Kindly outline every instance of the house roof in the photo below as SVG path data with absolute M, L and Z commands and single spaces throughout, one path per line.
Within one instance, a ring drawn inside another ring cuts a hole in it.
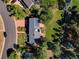
M 29 8 L 35 3 L 31 0 L 21 0 L 23 5 L 25 6 L 25 5 Z
M 25 20 L 24 19 L 22 20 L 17 20 L 16 22 L 16 26 L 19 27 L 25 27 Z
M 38 20 L 40 19 L 37 18 L 30 18 L 29 21 L 29 41 L 31 44 L 35 43 L 35 39 L 39 39 L 40 37 L 40 31 L 39 24 Z

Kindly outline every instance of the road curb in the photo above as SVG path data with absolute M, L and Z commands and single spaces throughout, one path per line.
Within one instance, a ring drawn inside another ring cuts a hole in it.
M 17 43 L 17 36 L 18 38 L 17 31 L 16 20 L 15 16 L 10 17 L 12 18 L 15 24 L 16 30 L 16 45 Z

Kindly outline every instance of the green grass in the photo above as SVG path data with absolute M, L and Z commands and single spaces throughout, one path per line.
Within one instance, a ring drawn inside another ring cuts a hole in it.
M 77 6 L 77 7 L 79 11 L 79 0 L 72 0 L 72 4 Z
M 19 35 L 18 33 L 18 40 L 17 40 L 19 45 L 24 45 L 25 43 L 26 37 L 25 39 L 25 34 L 24 33 L 20 33 Z
M 52 29 L 55 28 L 61 27 L 56 23 L 58 19 L 59 21 L 61 18 L 61 11 L 57 9 L 53 9 L 52 12 L 53 12 L 53 16 L 51 20 L 46 24 L 46 37 L 49 41 L 50 40 L 53 38 L 50 36 L 56 32 Z

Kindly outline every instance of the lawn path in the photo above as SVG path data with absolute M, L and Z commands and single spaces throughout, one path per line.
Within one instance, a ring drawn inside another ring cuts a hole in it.
M 57 8 L 56 9 L 54 9 L 52 11 L 53 12 L 53 17 L 52 20 L 47 24 L 52 26 L 52 25 L 55 25 L 56 21 L 59 19 L 59 10 Z M 51 24 L 53 24 L 51 25 Z

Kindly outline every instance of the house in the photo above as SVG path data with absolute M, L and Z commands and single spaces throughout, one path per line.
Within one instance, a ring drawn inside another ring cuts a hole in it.
M 39 20 L 38 18 L 29 18 L 29 43 L 32 44 L 36 45 L 38 41 L 39 42 L 40 41 L 40 37 L 41 37 L 40 33 Z
M 34 3 L 32 0 L 19 0 L 22 5 L 26 8 L 32 8 L 30 7 L 35 4 Z
M 32 59 L 33 53 L 27 52 L 25 54 L 24 52 L 23 59 Z

